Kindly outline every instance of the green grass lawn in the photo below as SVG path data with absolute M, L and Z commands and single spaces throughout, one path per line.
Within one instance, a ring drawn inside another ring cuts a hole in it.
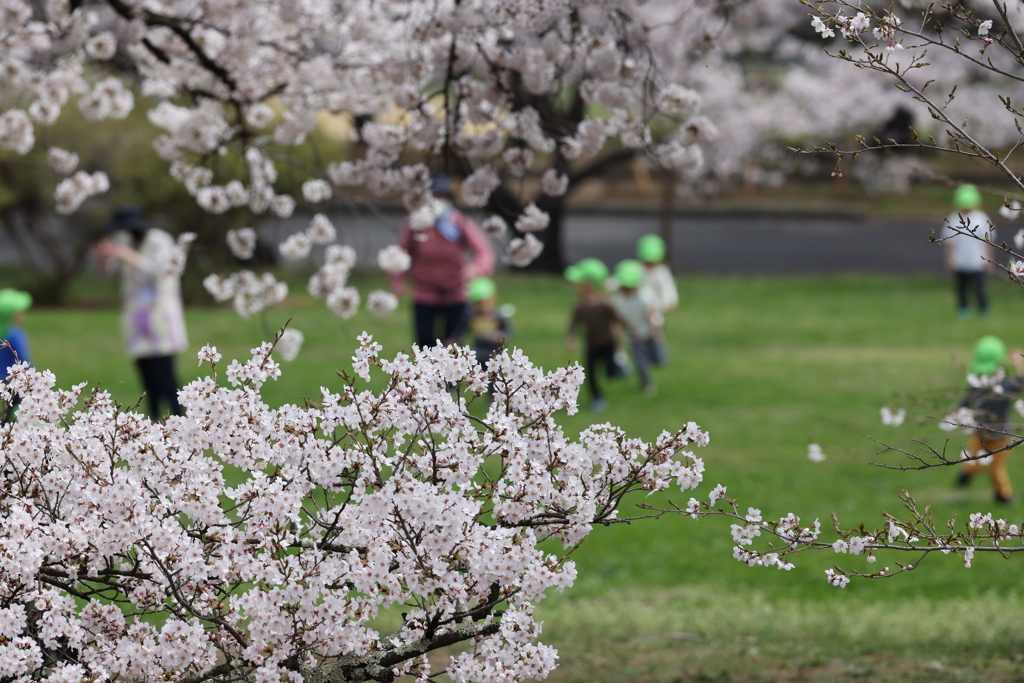
M 631 380 L 609 385 L 609 411 L 598 415 L 584 411 L 563 421 L 571 434 L 594 422 L 610 421 L 645 439 L 695 421 L 711 433 L 711 444 L 700 453 L 707 465 L 701 499 L 716 482 L 728 486 L 729 495 L 773 518 L 792 512 L 828 527 L 830 514 L 837 512 L 844 526 L 880 523 L 880 510 L 900 514 L 899 491 L 907 489 L 941 519 L 992 509 L 988 482 L 978 480 L 968 489 L 953 489 L 953 469 L 895 472 L 871 466 L 871 461 L 899 462 L 867 437 L 908 446 L 916 439 L 958 447 L 959 435 L 942 432 L 928 416 L 943 416 L 960 395 L 972 345 L 981 334 L 998 334 L 1011 346 L 1024 346 L 1024 291 L 1004 280 L 990 280 L 994 311 L 988 320 L 957 321 L 947 279 L 928 276 L 841 275 L 824 277 L 683 277 L 679 282 L 682 304 L 668 319 L 669 365 L 657 371 L 658 394 L 646 397 Z M 575 556 L 581 576 L 572 590 L 541 603 L 546 639 L 561 649 L 560 681 L 794 680 L 1024 680 L 1024 592 L 1019 591 L 1020 560 L 983 556 L 968 570 L 955 557 L 931 558 L 912 574 L 881 581 L 858 580 L 841 591 L 826 584 L 824 570 L 840 560 L 848 567 L 868 569 L 863 559 L 829 553 L 799 556 L 792 572 L 747 567 L 733 560 L 727 520 L 677 517 L 597 529 Z M 347 368 L 358 332 L 370 329 L 389 355 L 408 347 L 412 324 L 405 308 L 385 321 L 362 314 L 342 323 L 296 284 L 293 296 L 266 316 L 272 328 L 290 320 L 307 338 L 302 352 L 263 393 L 272 406 L 318 395 L 320 386 L 339 387 L 335 371 Z M 85 380 L 103 385 L 124 403 L 135 403 L 140 391 L 133 369 L 121 352 L 117 310 L 106 306 L 32 310 L 25 324 L 37 365 L 53 369 L 62 387 Z M 577 359 L 564 346 L 564 331 L 574 292 L 563 280 L 538 276 L 506 275 L 498 279 L 500 298 L 517 306 L 512 341 L 546 369 Z M 215 344 L 227 359 L 242 358 L 265 337 L 258 319 L 242 319 L 219 307 L 188 310 L 191 350 L 179 359 L 183 380 L 207 371 L 192 360 L 201 344 Z M 882 426 L 878 411 L 883 405 L 907 408 L 908 420 L 901 427 Z M 1010 475 L 1024 492 L 1024 459 L 1010 459 Z M 820 464 L 807 460 L 807 445 L 817 441 L 829 457 Z M 654 497 L 645 502 L 687 502 L 689 493 Z M 1024 501 L 999 512 L 1020 523 Z M 359 284 L 365 293 L 384 281 L 362 276 Z M 917 558 L 882 555 L 881 566 Z

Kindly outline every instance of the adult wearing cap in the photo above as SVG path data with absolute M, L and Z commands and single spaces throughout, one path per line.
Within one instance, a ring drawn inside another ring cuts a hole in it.
M 178 400 L 178 383 L 175 370 L 175 356 L 186 349 L 188 344 L 180 289 L 179 248 L 170 234 L 147 223 L 138 208 L 130 206 L 119 207 L 107 225 L 112 235 L 96 244 L 93 252 L 103 265 L 114 264 L 120 271 L 122 295 L 122 331 L 126 350 L 137 366 L 148 400 L 150 416 L 158 420 L 168 411 L 180 416 L 183 412 Z
M 996 502 L 1006 504 L 1012 500 L 1012 489 L 1006 467 L 1013 439 L 1010 433 L 1009 417 L 1011 406 L 1024 387 L 1024 361 L 1021 350 L 1015 349 L 1008 355 L 1004 344 L 999 338 L 990 335 L 982 338 L 976 343 L 970 368 L 969 385 L 958 407 L 972 410 L 974 424 L 967 439 L 966 456 L 976 458 L 965 463 L 957 481 L 963 487 L 987 464 Z M 1004 368 L 1008 358 L 1016 373 L 1008 377 Z
M 3 345 L 0 349 L 0 374 L 5 382 L 10 375 L 9 368 L 18 362 L 26 362 L 32 364 L 27 336 L 20 326 L 24 313 L 32 306 L 32 298 L 29 293 L 9 288 L 0 289 L 0 341 Z M 20 402 L 20 396 L 14 396 L 3 413 L 3 424 L 13 420 L 17 406 Z
M 576 285 L 579 296 L 571 316 L 566 343 L 570 351 L 577 347 L 576 331 L 581 328 L 585 349 L 584 363 L 585 381 L 592 397 L 591 410 L 597 412 L 604 410 L 607 405 L 600 385 L 598 368 L 603 366 L 605 374 L 610 377 L 622 376 L 623 372 L 615 357 L 618 346 L 618 338 L 624 323 L 604 294 L 605 283 L 609 275 L 607 267 L 598 259 L 586 258 L 566 269 L 565 276 L 568 281 Z
M 989 311 L 984 275 L 992 270 L 994 255 L 992 244 L 996 238 L 995 230 L 988 216 L 981 210 L 982 196 L 975 186 L 966 184 L 956 188 L 953 198 L 954 211 L 945 220 L 940 239 L 944 247 L 946 269 L 953 274 L 958 314 L 961 319 L 969 318 L 968 290 L 973 288 L 979 315 L 985 317 Z
M 412 258 L 407 272 L 391 275 L 392 289 L 399 297 L 404 295 L 406 277 L 412 282 L 415 343 L 421 347 L 432 346 L 440 340 L 446 344 L 457 343 L 463 334 L 466 326 L 467 283 L 473 278 L 491 276 L 496 262 L 494 250 L 487 237 L 476 224 L 453 206 L 451 184 L 447 176 L 439 174 L 432 178 L 432 198 L 425 206 L 411 214 L 402 228 L 397 244 Z

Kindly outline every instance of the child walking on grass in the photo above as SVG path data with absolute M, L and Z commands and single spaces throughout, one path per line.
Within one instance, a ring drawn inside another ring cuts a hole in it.
M 1024 387 L 1024 358 L 1021 350 L 1015 349 L 1008 355 L 1004 344 L 999 338 L 990 335 L 982 338 L 976 343 L 968 377 L 969 385 L 958 407 L 972 410 L 975 425 L 969 435 L 965 453 L 967 457 L 986 456 L 965 462 L 957 480 L 958 485 L 964 486 L 987 465 L 989 478 L 993 488 L 996 503 L 1009 504 L 1012 499 L 1012 488 L 1006 469 L 1013 437 L 1009 432 L 1008 420 L 1011 406 Z M 1015 372 L 1014 376 L 1007 375 L 1004 366 L 1008 358 Z
M 658 235 L 648 234 L 640 238 L 637 245 L 637 258 L 643 265 L 643 284 L 652 293 L 660 313 L 664 316 L 667 312 L 676 308 L 679 302 L 678 291 L 671 271 L 665 262 L 666 252 L 666 242 Z M 656 363 L 660 365 L 665 363 L 667 358 L 666 342 L 664 336 L 664 329 L 662 325 L 662 334 L 653 347 Z
M 576 331 L 582 327 L 585 350 L 584 368 L 586 375 L 586 382 L 592 397 L 591 409 L 597 413 L 608 407 L 598 378 L 598 367 L 602 366 L 607 377 L 621 376 L 622 372 L 615 359 L 618 337 L 623 325 L 619 316 L 604 294 L 604 284 L 608 277 L 608 268 L 598 259 L 587 258 L 567 268 L 564 274 L 567 280 L 576 285 L 579 297 L 571 315 L 566 344 L 571 351 L 577 347 Z
M 631 351 L 643 391 L 647 394 L 652 394 L 657 390 L 650 376 L 651 365 L 661 365 L 658 346 L 662 338 L 662 325 L 663 319 L 653 294 L 643 283 L 644 267 L 639 261 L 629 259 L 619 262 L 615 269 L 615 278 L 618 282 L 619 287 L 612 295 L 611 302 L 619 317 L 623 322 L 629 338 Z

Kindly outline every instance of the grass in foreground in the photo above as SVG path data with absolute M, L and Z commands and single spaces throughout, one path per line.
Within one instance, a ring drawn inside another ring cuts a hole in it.
M 683 304 L 669 319 L 670 365 L 657 373 L 659 395 L 648 398 L 630 381 L 610 386 L 610 411 L 599 415 L 582 412 L 563 421 L 569 434 L 606 419 L 645 439 L 694 420 L 712 433 L 701 497 L 716 483 L 728 485 L 729 495 L 773 518 L 793 511 L 807 521 L 837 512 L 845 526 L 880 523 L 879 510 L 900 514 L 899 492 L 905 487 L 941 519 L 990 509 L 991 493 L 983 480 L 966 490 L 951 487 L 954 472 L 946 468 L 904 474 L 869 466 L 871 460 L 898 463 L 864 435 L 907 446 L 916 438 L 958 449 L 959 435 L 942 433 L 928 416 L 943 416 L 959 395 L 972 344 L 982 333 L 1000 334 L 1010 346 L 1024 345 L 1024 292 L 1006 282 L 993 282 L 993 315 L 989 320 L 960 322 L 953 315 L 950 286 L 943 277 L 846 276 L 825 277 L 729 278 L 686 277 L 679 281 Z M 856 581 L 843 591 L 826 585 L 823 571 L 839 560 L 864 569 L 863 559 L 826 554 L 799 557 L 794 572 L 748 568 L 731 559 L 732 543 L 724 520 L 665 519 L 597 529 L 576 557 L 581 576 L 573 590 L 541 603 L 546 639 L 563 650 L 558 681 L 791 680 L 1010 680 L 1024 672 L 1015 657 L 1023 652 L 1024 596 L 1018 588 L 1019 560 L 982 557 L 967 571 L 956 558 L 933 558 L 909 575 L 885 581 Z M 134 371 L 122 354 L 115 309 L 33 310 L 26 322 L 37 364 L 54 370 L 62 387 L 84 380 L 102 384 L 124 403 L 135 403 L 139 390 Z M 318 395 L 320 386 L 337 389 L 335 370 L 347 368 L 358 331 L 370 329 L 389 355 L 408 347 L 411 326 L 407 309 L 382 322 L 361 316 L 342 325 L 319 303 L 297 294 L 267 316 L 273 328 L 288 319 L 307 336 L 303 352 L 264 393 L 272 406 Z M 564 328 L 574 294 L 561 279 L 509 275 L 499 279 L 501 298 L 518 306 L 512 341 L 547 369 L 576 359 L 564 348 Z M 204 343 L 216 344 L 227 359 L 243 356 L 265 336 L 258 319 L 241 320 L 228 311 L 210 308 L 188 311 L 193 350 L 179 359 L 183 380 L 199 374 L 193 352 Z M 908 422 L 897 428 L 880 425 L 880 406 L 907 407 Z M 809 442 L 821 443 L 829 459 L 816 465 L 805 456 Z M 1019 455 L 1010 462 L 1011 477 L 1024 489 L 1024 464 Z M 1021 503 L 999 512 L 1020 523 Z M 880 556 L 883 565 L 916 557 Z M 655 498 L 685 503 L 690 494 Z

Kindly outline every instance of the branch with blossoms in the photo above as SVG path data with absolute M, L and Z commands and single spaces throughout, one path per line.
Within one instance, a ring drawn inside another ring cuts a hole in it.
M 17 422 L 0 426 L 0 472 L 6 493 L 0 503 L 0 663 L 6 675 L 31 680 L 103 681 L 130 678 L 139 680 L 385 682 L 407 675 L 423 681 L 435 674 L 426 653 L 467 641 L 475 647 L 451 657 L 446 672 L 457 681 L 542 679 L 555 665 L 555 651 L 539 642 L 533 608 L 549 591 L 571 587 L 577 573 L 570 556 L 596 526 L 628 522 L 650 515 L 619 516 L 626 496 L 698 486 L 704 465 L 689 449 L 707 444 L 709 437 L 694 424 L 646 443 L 608 424 L 593 425 L 574 439 L 564 435 L 556 417 L 575 413 L 583 372 L 577 365 L 545 374 L 518 350 L 501 352 L 480 368 L 471 349 L 438 346 L 382 359 L 380 346 L 364 333 L 338 393 L 323 387 L 315 403 L 270 408 L 261 398 L 261 388 L 281 375 L 270 342 L 253 349 L 250 360 L 223 365 L 216 348 L 206 346 L 198 357 L 211 371 L 179 393 L 186 414 L 159 423 L 115 405 L 105 391 L 57 390 L 54 375 L 18 363 L 0 390 L 0 400 L 22 397 Z M 375 373 L 385 379 L 379 392 L 365 388 Z M 544 541 L 558 541 L 562 550 L 540 549 Z
M 891 9 L 873 11 L 870 6 L 839 0 L 828 5 L 814 4 L 805 0 L 804 4 L 813 10 L 811 24 L 823 38 L 835 38 L 837 29 L 853 49 L 842 48 L 827 54 L 862 69 L 870 70 L 893 79 L 897 87 L 925 106 L 929 114 L 942 128 L 945 144 L 932 135 L 923 140 L 918 131 L 911 129 L 912 143 L 907 143 L 858 137 L 858 149 L 844 149 L 832 144 L 797 150 L 802 153 L 826 153 L 835 155 L 840 162 L 845 158 L 855 158 L 861 152 L 883 149 L 916 148 L 957 154 L 982 160 L 996 168 L 1024 192 L 1024 184 L 1008 163 L 1024 141 L 1021 123 L 1024 113 L 1011 102 L 1012 85 L 1022 81 L 1015 67 L 1020 56 L 1020 43 L 1010 17 L 999 2 L 992 3 L 1002 26 L 996 26 L 992 19 L 983 19 L 977 10 L 958 4 L 942 4 L 943 15 L 939 17 L 931 6 L 923 11 L 919 23 L 912 27 Z M 944 76 L 928 59 L 930 50 L 947 55 L 983 77 L 994 79 L 996 89 L 1003 87 L 1006 94 L 999 95 L 999 104 L 1010 116 L 1019 134 L 1016 141 L 1004 152 L 996 151 L 973 130 L 970 114 L 952 113 L 958 84 L 944 84 L 949 89 L 942 98 L 933 97 L 929 90 L 933 91 Z M 1001 49 L 997 54 L 990 53 L 993 45 Z
M 862 556 L 868 565 L 878 562 L 877 554 L 908 554 L 917 556 L 910 562 L 893 561 L 893 565 L 871 570 L 837 565 L 824 571 L 828 584 L 844 588 L 852 578 L 878 579 L 888 578 L 912 571 L 932 554 L 957 555 L 968 569 L 976 553 L 996 553 L 1005 558 L 1024 551 L 1024 529 L 1001 518 L 994 518 L 991 513 L 973 513 L 959 529 L 955 516 L 940 526 L 934 521 L 930 508 L 920 509 L 914 498 L 905 490 L 900 497 L 907 512 L 906 520 L 882 511 L 883 525 L 872 529 L 863 524 L 844 530 L 834 512 L 831 519 L 836 541 L 821 540 L 822 526 L 819 518 L 808 524 L 792 513 L 775 520 L 764 520 L 760 510 L 750 507 L 744 515 L 737 500 L 726 498 L 726 488 L 720 486 L 711 492 L 708 502 L 691 498 L 685 508 L 672 504 L 666 508 L 642 505 L 654 515 L 681 514 L 697 520 L 708 517 L 724 517 L 732 520 L 733 558 L 751 567 L 773 567 L 787 571 L 793 569 L 796 556 L 811 551 Z M 754 547 L 757 541 L 764 547 Z

